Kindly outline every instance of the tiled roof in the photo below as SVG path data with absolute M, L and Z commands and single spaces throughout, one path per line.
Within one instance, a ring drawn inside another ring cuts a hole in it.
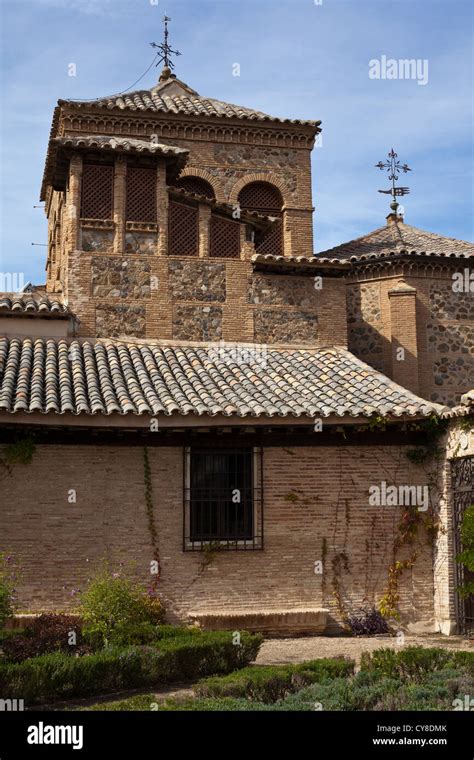
M 92 136 L 67 136 L 52 138 L 51 142 L 64 147 L 81 148 L 88 149 L 95 148 L 107 151 L 122 151 L 132 153 L 145 153 L 162 156 L 186 156 L 190 153 L 188 149 L 156 142 L 125 137 L 101 135 L 94 135 Z
M 403 254 L 418 257 L 422 256 L 452 258 L 469 258 L 474 256 L 474 244 L 468 242 L 445 237 L 434 233 L 428 232 L 402 222 L 392 222 L 364 236 L 317 254 L 317 256 L 336 258 L 354 261 L 368 261 L 383 258 L 391 259 Z
M 173 173 L 176 177 L 186 164 L 189 153 L 188 149 L 162 143 L 125 137 L 93 134 L 95 135 L 50 137 L 40 195 L 41 200 L 45 200 L 48 185 L 52 185 L 57 189 L 66 187 L 68 163 L 64 161 L 64 153 L 69 148 L 81 151 L 93 151 L 134 154 L 153 156 L 167 159 L 168 165 L 172 167 Z M 52 128 L 57 129 L 57 125 Z
M 41 290 L 22 293 L 0 293 L 0 317 L 6 315 L 22 316 L 23 315 L 69 317 L 71 314 L 68 308 L 64 303 L 61 295 L 49 294 Z
M 57 104 L 78 108 L 92 107 L 96 108 L 154 112 L 182 114 L 189 116 L 245 119 L 255 121 L 269 121 L 299 125 L 320 126 L 320 121 L 278 118 L 256 110 L 201 96 L 186 84 L 172 75 L 161 81 L 154 87 L 149 90 L 143 90 L 86 101 L 59 100 Z
M 317 349 L 277 348 L 247 347 L 228 344 L 167 345 L 163 343 L 126 342 L 111 340 L 95 340 L 12 339 L 0 338 L 0 410 L 52 413 L 95 414 L 111 414 L 220 415 L 246 417 L 288 417 L 367 416 L 373 414 L 388 416 L 424 416 L 443 411 L 444 407 L 424 401 L 396 384 L 358 359 L 346 350 L 334 347 Z M 236 350 L 258 351 L 254 356 L 234 354 Z
M 330 258 L 318 255 L 313 255 L 308 257 L 302 256 L 288 256 L 256 253 L 252 255 L 251 261 L 255 268 L 287 271 L 292 269 L 309 271 L 316 270 L 323 265 L 329 269 L 332 267 L 343 272 L 351 269 L 351 263 L 336 257 Z
M 474 389 L 472 389 L 462 395 L 460 400 L 460 404 L 445 411 L 442 415 L 443 417 L 450 418 L 474 415 Z

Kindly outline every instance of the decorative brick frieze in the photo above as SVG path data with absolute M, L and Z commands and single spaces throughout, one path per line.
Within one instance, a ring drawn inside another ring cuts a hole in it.
M 68 112 L 65 108 L 61 118 L 61 127 L 64 133 L 114 134 L 142 139 L 156 135 L 165 142 L 169 140 L 194 140 L 213 143 L 251 143 L 262 146 L 284 147 L 311 150 L 314 143 L 314 128 L 262 126 L 254 127 L 248 124 L 234 123 L 228 119 L 224 125 L 203 119 L 201 123 L 183 118 L 157 118 L 152 115 L 140 118 L 130 114 L 118 113 L 79 113 L 75 111 Z

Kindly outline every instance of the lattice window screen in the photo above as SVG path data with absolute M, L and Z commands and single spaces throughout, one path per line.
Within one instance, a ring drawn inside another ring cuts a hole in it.
M 262 240 L 256 243 L 255 249 L 257 253 L 270 254 L 277 256 L 283 255 L 283 229 L 282 220 L 278 219 L 274 224 L 270 231 L 266 233 Z
M 210 225 L 210 257 L 240 258 L 240 224 L 212 214 Z
M 215 194 L 211 184 L 202 178 L 191 176 L 186 176 L 177 180 L 175 184 L 176 187 L 184 190 L 187 192 L 206 197 L 210 200 L 215 200 Z
M 198 255 L 199 245 L 199 230 L 198 209 L 175 202 L 170 202 L 169 207 L 169 233 L 168 254 L 174 256 L 191 255 L 189 256 Z
M 272 228 L 261 241 L 256 243 L 256 251 L 260 253 L 278 255 L 283 255 L 283 234 L 282 211 L 283 199 L 278 189 L 267 183 L 263 182 L 254 182 L 247 185 L 243 188 L 239 194 L 239 203 L 242 209 L 254 211 L 268 216 L 279 217 L 278 221 L 274 224 Z
M 278 189 L 267 183 L 263 182 L 253 182 L 245 186 L 239 193 L 239 203 L 242 208 L 262 212 L 276 212 L 280 213 L 283 204 L 281 195 Z
M 113 216 L 113 185 L 114 171 L 113 166 L 94 164 L 87 164 L 83 165 L 82 184 L 81 207 L 81 218 L 106 219 L 111 219 Z
M 126 195 L 126 221 L 156 222 L 156 170 L 153 168 L 141 167 L 127 167 Z

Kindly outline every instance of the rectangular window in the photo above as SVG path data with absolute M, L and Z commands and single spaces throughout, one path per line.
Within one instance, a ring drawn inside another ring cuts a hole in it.
M 81 218 L 92 219 L 113 219 L 113 192 L 114 170 L 113 166 L 109 165 L 93 164 L 84 164 L 82 177 Z
M 156 213 L 156 169 L 144 167 L 137 167 L 127 166 L 126 189 L 126 221 L 144 222 L 155 223 L 157 218 Z
M 211 544 L 219 543 L 219 548 L 239 550 L 263 548 L 262 456 L 260 448 L 212 448 L 186 447 L 185 452 L 184 475 L 184 498 L 185 502 L 184 517 L 184 550 L 200 550 Z
M 240 258 L 240 224 L 214 214 L 212 214 L 210 224 L 210 257 Z
M 172 256 L 197 256 L 199 252 L 199 220 L 197 207 L 193 207 L 171 201 L 169 204 L 169 214 L 168 253 Z

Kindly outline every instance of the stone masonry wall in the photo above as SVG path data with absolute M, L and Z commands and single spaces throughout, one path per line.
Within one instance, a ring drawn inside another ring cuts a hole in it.
M 456 292 L 453 288 L 453 282 L 450 277 L 446 282 L 432 282 L 429 286 L 429 299 L 425 330 L 427 347 L 427 357 L 431 367 L 431 377 L 427 378 L 430 385 L 430 400 L 451 405 L 458 403 L 462 394 L 474 386 L 474 296 L 472 292 Z
M 391 309 L 389 291 L 402 281 L 416 290 L 417 376 L 419 395 L 431 401 L 452 406 L 459 403 L 461 395 L 472 388 L 474 375 L 474 294 L 454 291 L 452 275 L 455 269 L 431 269 L 411 266 L 405 270 L 402 265 L 395 271 L 387 266 L 387 271 L 381 274 L 373 271 L 348 277 L 347 295 L 348 344 L 350 349 L 363 360 L 393 378 L 393 373 Z
M 348 347 L 354 354 L 373 367 L 381 371 L 385 370 L 383 330 L 380 283 L 376 282 L 349 284 L 346 293 L 348 329 Z
M 102 254 L 76 251 L 71 258 L 69 273 L 70 294 L 69 307 L 80 316 L 80 335 L 100 337 L 134 337 L 172 340 L 283 343 L 317 345 L 346 345 L 345 285 L 342 278 L 323 277 L 321 289 L 315 289 L 314 277 L 308 276 L 266 274 L 254 271 L 249 260 L 216 260 L 211 258 L 169 257 L 136 253 L 132 255 Z
M 383 481 L 396 484 L 425 484 L 424 473 L 406 458 L 404 449 L 393 446 L 270 448 L 263 450 L 264 494 L 264 550 L 221 552 L 203 571 L 201 552 L 183 552 L 183 449 L 175 447 L 149 448 L 156 525 L 162 563 L 161 589 L 172 620 L 185 619 L 189 611 L 293 609 L 307 605 L 329 607 L 331 628 L 341 621 L 333 595 L 335 577 L 339 582 L 344 604 L 350 610 L 376 603 L 384 591 L 401 508 L 369 506 L 368 487 Z M 22 609 L 63 609 L 72 605 L 72 589 L 83 588 L 94 567 L 105 557 L 113 564 L 135 562 L 139 576 L 146 582 L 152 557 L 144 497 L 143 450 L 139 447 L 38 445 L 30 465 L 15 465 L 13 475 L 0 481 L 2 509 L 1 546 L 21 562 L 23 572 L 18 591 Z M 416 565 L 399 579 L 402 622 L 433 619 L 433 579 L 430 544 L 421 540 Z M 323 543 L 328 548 L 323 575 L 315 574 L 315 562 L 323 560 Z M 347 569 L 334 576 L 334 566 L 343 554 L 347 555 Z M 76 503 L 68 503 L 69 489 L 76 490 Z

